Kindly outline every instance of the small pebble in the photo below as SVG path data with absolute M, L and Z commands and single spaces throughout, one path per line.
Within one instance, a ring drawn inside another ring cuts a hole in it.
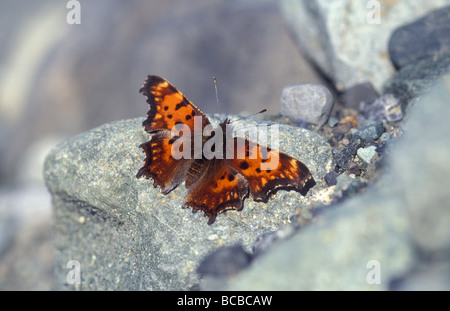
M 385 94 L 370 104 L 364 103 L 361 106 L 361 112 L 367 120 L 380 121 L 385 120 L 389 122 L 395 122 L 400 121 L 403 117 L 400 100 L 391 94 Z
M 332 128 L 339 124 L 339 119 L 338 119 L 334 117 L 330 117 L 328 121 L 328 126 L 330 126 Z
M 354 136 L 358 136 L 364 140 L 372 139 L 374 140 L 379 139 L 384 132 L 385 131 L 383 121 L 378 121 L 380 122 L 373 123 L 354 133 Z
M 343 148 L 342 150 L 337 153 L 335 157 L 337 165 L 341 168 L 346 169 L 348 168 L 348 164 L 351 159 L 352 159 L 354 155 L 356 155 L 357 150 L 363 146 L 364 142 L 362 138 L 356 135 L 354 135 L 348 145 Z
M 334 170 L 332 170 L 324 176 L 324 179 L 327 185 L 330 186 L 336 185 L 337 181 L 337 177 L 340 175 Z
M 358 121 L 356 116 L 350 115 L 352 116 L 348 116 L 341 119 L 340 122 L 341 124 L 350 123 L 352 128 L 353 126 L 354 128 L 358 127 Z
M 301 120 L 317 125 L 322 126 L 328 119 L 334 102 L 334 98 L 330 91 L 323 85 L 310 83 L 300 83 L 286 86 L 282 91 L 280 102 L 280 111 L 281 115 L 296 121 Z
M 375 146 L 371 146 L 364 148 L 359 148 L 357 151 L 358 158 L 366 164 L 370 164 L 371 161 L 374 156 L 375 156 L 377 147 Z

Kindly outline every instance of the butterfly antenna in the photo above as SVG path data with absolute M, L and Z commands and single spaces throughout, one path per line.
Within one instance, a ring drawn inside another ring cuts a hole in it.
M 230 122 L 235 122 L 240 120 L 249 118 L 255 115 L 263 113 L 269 110 L 266 108 L 258 112 L 251 114 L 250 115 L 241 117 Z
M 219 115 L 221 115 L 219 100 L 218 93 L 217 81 L 215 77 L 214 76 L 212 77 L 213 81 L 215 90 L 216 100 L 216 102 L 218 107 Z

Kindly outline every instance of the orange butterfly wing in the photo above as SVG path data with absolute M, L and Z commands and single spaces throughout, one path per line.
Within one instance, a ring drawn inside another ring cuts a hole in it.
M 139 92 L 146 96 L 150 107 L 147 118 L 143 123 L 145 130 L 150 133 L 155 133 L 150 141 L 140 145 L 146 155 L 145 163 L 135 177 L 153 178 L 155 187 L 159 186 L 163 194 L 167 194 L 178 185 L 185 180 L 188 171 L 194 160 L 190 159 L 175 159 L 173 156 L 173 144 L 179 137 L 170 131 L 174 129 L 175 125 L 181 123 L 187 125 L 193 134 L 194 130 L 194 117 L 198 116 L 202 118 L 202 127 L 209 123 L 207 117 L 179 91 L 171 84 L 163 78 L 149 74 Z
M 191 131 L 191 144 L 195 130 L 203 130 L 210 122 L 204 114 L 170 83 L 164 79 L 157 76 L 148 76 L 140 92 L 147 97 L 147 101 L 150 105 L 148 117 L 143 123 L 146 131 L 154 134 L 150 141 L 140 145 L 146 155 L 145 163 L 135 176 L 140 177 L 153 178 L 155 187 L 159 186 L 163 194 L 167 194 L 185 180 L 185 185 L 188 191 L 182 208 L 191 207 L 194 212 L 201 210 L 209 218 L 208 225 L 214 223 L 217 215 L 228 210 L 241 210 L 245 199 L 250 192 L 255 200 L 262 201 L 267 201 L 270 195 L 280 189 L 295 189 L 304 195 L 315 183 L 314 179 L 306 166 L 298 160 L 276 150 L 272 150 L 243 138 L 231 138 L 235 148 L 232 152 L 233 158 L 217 159 L 175 159 L 173 147 L 180 143 L 180 138 L 172 131 L 176 125 L 181 123 L 187 125 Z M 201 117 L 201 129 L 195 129 L 193 119 L 197 116 Z M 228 125 L 229 121 L 220 124 L 223 129 Z M 203 145 L 209 138 L 203 138 Z
M 208 161 L 198 161 L 193 166 L 189 173 L 186 181 L 186 185 L 188 192 L 183 208 L 191 207 L 194 212 L 200 210 L 209 218 L 208 224 L 214 223 L 217 215 L 228 210 L 242 210 L 244 200 L 248 195 L 248 186 L 244 178 L 226 165 L 225 161 L 216 159 Z M 194 181 L 191 183 L 187 181 L 192 180 Z M 194 168 L 198 165 L 198 169 Z
M 145 95 L 150 106 L 150 110 L 148 112 L 148 118 L 142 123 L 146 131 L 150 133 L 161 130 L 172 130 L 176 124 L 182 123 L 187 125 L 191 130 L 192 133 L 194 129 L 194 116 L 202 116 L 202 129 L 210 122 L 201 110 L 199 109 L 171 84 L 167 81 L 159 76 L 149 75 L 140 90 L 141 94 Z
M 277 150 L 273 150 L 269 148 L 240 137 L 234 137 L 234 157 L 226 160 L 229 166 L 243 176 L 249 185 L 250 191 L 254 200 L 259 201 L 267 202 L 271 194 L 281 189 L 298 191 L 305 196 L 309 189 L 316 184 L 308 168 L 303 163 L 296 159 Z
M 160 131 L 153 135 L 150 141 L 140 145 L 140 147 L 144 150 L 146 157 L 144 165 L 138 172 L 136 176 L 138 178 L 142 177 L 154 179 L 154 187 L 159 186 L 163 194 L 167 194 L 185 180 L 186 175 L 194 160 L 186 159 L 181 158 L 177 160 L 172 156 L 172 145 L 179 137 L 174 136 L 168 131 Z

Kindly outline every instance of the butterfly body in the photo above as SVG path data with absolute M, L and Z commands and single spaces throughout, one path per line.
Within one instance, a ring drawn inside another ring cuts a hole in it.
M 218 214 L 231 210 L 242 210 L 245 198 L 251 194 L 254 200 L 266 202 L 272 194 L 280 189 L 295 190 L 305 195 L 315 182 L 307 167 L 300 161 L 285 154 L 240 137 L 233 137 L 231 121 L 227 119 L 214 128 L 205 115 L 169 82 L 157 76 L 148 76 L 140 91 L 146 97 L 150 107 L 147 119 L 142 123 L 148 133 L 154 133 L 150 141 L 140 145 L 146 155 L 144 166 L 138 172 L 136 176 L 154 179 L 154 186 L 160 188 L 163 194 L 167 194 L 184 181 L 188 192 L 182 207 L 191 208 L 195 211 L 202 211 L 209 219 L 208 224 L 214 223 Z

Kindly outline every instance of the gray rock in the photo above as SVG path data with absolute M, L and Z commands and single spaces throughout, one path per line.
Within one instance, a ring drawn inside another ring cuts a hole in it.
M 376 146 L 369 146 L 365 148 L 361 148 L 357 150 L 357 154 L 359 158 L 360 159 L 366 164 L 370 164 L 371 161 L 374 156 L 375 156 L 376 152 Z
M 388 122 L 395 122 L 400 121 L 403 117 L 403 113 L 401 107 L 400 100 L 391 94 L 384 94 L 372 102 L 365 102 L 361 104 L 360 109 L 362 114 L 367 120 L 378 121 L 386 120 Z
M 393 32 L 389 41 L 388 50 L 392 62 L 397 69 L 421 59 L 435 57 L 443 52 L 450 51 L 450 5 L 448 7 L 436 10 L 417 20 L 407 25 L 401 26 Z
M 394 277 L 405 273 L 414 262 L 413 249 L 408 242 L 408 228 L 405 223 L 406 211 L 395 208 L 399 202 L 392 201 L 386 204 L 382 197 L 389 194 L 390 198 L 395 198 L 395 192 L 382 192 L 378 191 L 350 200 L 343 206 L 329 210 L 316 218 L 312 224 L 299 231 L 296 235 L 273 246 L 270 251 L 255 259 L 249 268 L 228 282 L 225 288 L 232 290 L 385 290 L 389 288 L 389 280 Z M 367 281 L 371 268 L 370 263 L 374 260 L 379 263 L 381 275 L 380 284 L 372 284 Z
M 383 122 L 379 121 L 380 122 L 375 122 L 371 124 L 370 124 L 363 128 L 355 132 L 354 135 L 359 137 L 365 141 L 370 139 L 374 140 L 379 139 L 384 132 L 385 131 Z
M 407 126 L 408 130 L 404 141 L 400 143 L 400 154 L 393 159 L 392 167 L 395 167 L 398 177 L 398 183 L 403 185 L 401 194 L 405 199 L 404 205 L 408 212 L 411 229 L 412 240 L 422 261 L 410 273 L 403 276 L 400 283 L 395 284 L 394 290 L 450 290 L 450 209 L 448 208 L 450 183 L 447 177 L 450 172 L 450 140 L 450 125 L 446 117 L 450 112 L 448 101 L 450 94 L 450 74 L 444 80 L 421 98 L 416 107 L 414 114 Z
M 337 184 L 337 178 L 339 175 L 339 173 L 334 170 L 332 171 L 331 171 L 323 177 L 326 183 L 328 186 L 332 186 Z
M 391 140 L 392 140 L 391 134 L 387 132 L 383 133 L 380 137 L 380 141 L 383 143 L 385 143 Z
M 423 0 L 411 2 L 403 1 L 391 1 L 388 5 L 378 1 L 362 1 L 356 0 L 342 1 L 314 0 L 310 1 L 298 0 L 282 0 L 281 5 L 281 12 L 298 46 L 335 84 L 339 90 L 345 90 L 357 84 L 370 81 L 379 93 L 384 82 L 396 71 L 389 60 L 387 48 L 391 32 L 399 26 L 432 10 L 448 5 L 448 0 Z
M 339 124 L 340 119 L 339 121 L 339 119 L 334 117 L 330 117 L 327 123 L 329 125 L 327 126 L 334 127 Z
M 360 181 L 361 180 L 354 177 L 351 177 L 348 172 L 346 173 L 340 174 L 336 179 L 337 183 L 334 191 L 332 195 L 334 199 L 339 200 L 346 196 L 348 197 L 350 196 L 354 196 L 362 186 L 366 185 Z
M 209 276 L 222 277 L 231 275 L 235 274 L 246 267 L 250 264 L 252 258 L 249 253 L 246 252 L 241 245 L 233 245 L 226 247 L 221 247 L 209 254 L 200 262 L 198 267 L 196 271 L 202 276 Z
M 450 264 L 450 211 L 448 207 L 450 182 L 447 177 L 450 173 L 450 143 L 450 126 L 448 120 L 442 117 L 450 114 L 448 99 L 450 95 L 450 75 L 443 82 L 422 98 L 407 124 L 409 130 L 396 148 L 389 162 L 389 168 L 379 181 L 362 195 L 334 206 L 315 217 L 314 221 L 288 239 L 276 243 L 268 252 L 257 257 L 248 269 L 222 285 L 219 290 L 354 290 L 450 290 L 449 268 Z
M 402 194 L 405 198 L 405 204 L 411 217 L 413 229 L 411 233 L 416 243 L 424 253 L 436 255 L 444 253 L 450 254 L 450 211 L 448 203 L 450 199 L 450 183 L 447 177 L 450 173 L 450 124 L 447 117 L 450 113 L 449 99 L 450 95 L 450 75 L 439 84 L 431 92 L 423 96 L 414 112 L 414 116 L 407 125 L 406 139 L 401 144 L 398 156 L 393 159 L 393 165 L 398 177 L 398 183 L 402 184 Z
M 284 87 L 282 91 L 280 103 L 280 113 L 294 121 L 301 120 L 318 125 L 323 125 L 327 121 L 334 103 L 334 98 L 330 91 L 323 85 L 308 83 L 301 83 L 297 84 L 294 84 Z
M 335 156 L 336 162 L 338 166 L 344 169 L 349 169 L 348 165 L 350 160 L 357 154 L 357 150 L 359 149 L 369 142 L 377 139 L 381 136 L 384 131 L 384 127 L 383 122 L 379 121 L 371 124 L 357 131 L 353 134 L 351 139 L 349 143 L 343 149 L 338 151 Z
M 407 112 L 409 107 L 423 94 L 439 81 L 443 77 L 450 72 L 450 52 L 446 52 L 435 58 L 430 58 L 424 59 L 403 67 L 397 74 L 387 81 L 384 87 L 384 93 L 392 93 L 399 99 L 403 110 Z
M 407 276 L 398 280 L 394 280 L 391 286 L 391 290 L 402 291 L 446 291 L 450 290 L 450 262 L 443 262 L 441 263 L 429 263 L 425 264 L 412 272 Z
M 353 109 L 359 111 L 361 103 L 370 103 L 376 100 L 379 96 L 378 92 L 376 91 L 371 83 L 364 83 L 358 84 L 344 91 L 342 95 L 339 98 L 340 103 L 346 108 Z
M 343 169 L 347 169 L 349 161 L 356 155 L 357 150 L 363 146 L 364 144 L 364 140 L 360 137 L 357 135 L 353 135 L 352 139 L 351 140 L 348 145 L 338 152 L 335 157 L 337 165 Z
M 199 283 L 199 277 L 195 271 L 202 258 L 219 247 L 240 243 L 249 253 L 255 240 L 264 233 L 273 231 L 310 202 L 310 195 L 322 187 L 321 179 L 334 165 L 329 144 L 316 133 L 284 125 L 279 126 L 279 149 L 303 161 L 309 168 L 318 184 L 304 197 L 296 192 L 279 191 L 267 204 L 247 199 L 241 212 L 234 211 L 219 215 L 213 225 L 207 226 L 207 220 L 203 215 L 181 207 L 186 190 L 182 184 L 165 197 L 153 185 L 152 181 L 134 177 L 144 161 L 144 154 L 138 146 L 149 139 L 150 135 L 144 131 L 142 125 L 143 118 L 110 123 L 70 139 L 57 146 L 48 156 L 45 163 L 45 180 L 52 197 L 54 216 L 54 231 L 56 250 L 56 288 L 99 290 L 106 289 L 187 290 Z M 81 284 L 69 285 L 66 280 L 69 270 L 65 267 L 70 260 L 78 260 L 81 268 Z M 257 122 L 248 119 L 234 122 L 235 127 L 248 127 Z
M 292 222 L 287 225 L 281 227 L 275 231 L 266 233 L 258 237 L 254 244 L 253 249 L 253 255 L 256 256 L 267 251 L 275 242 L 281 239 L 285 239 L 295 233 L 295 228 L 296 222 Z M 301 216 L 304 216 L 303 210 Z M 293 216 L 300 215 L 298 214 Z

